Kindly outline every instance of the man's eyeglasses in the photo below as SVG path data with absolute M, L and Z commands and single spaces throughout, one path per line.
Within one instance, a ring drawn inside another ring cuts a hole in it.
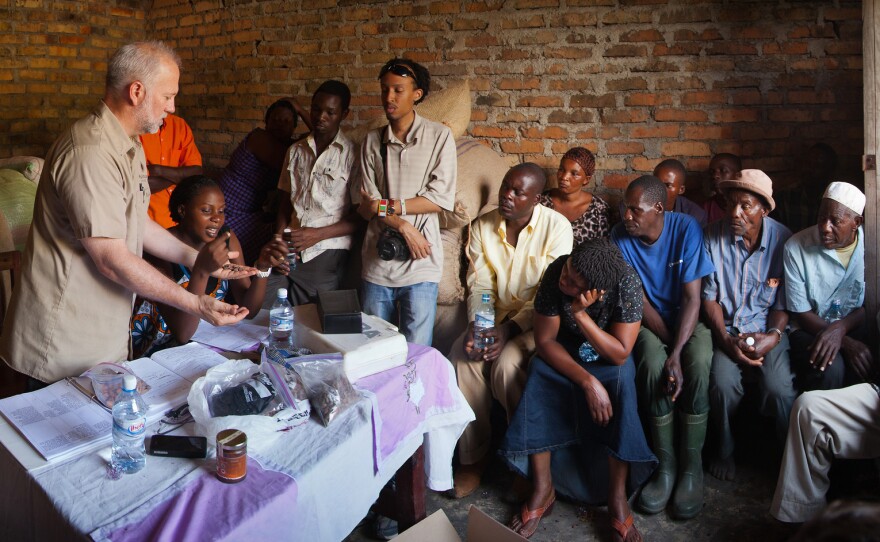
M 380 73 L 380 78 L 389 72 L 395 75 L 403 77 L 411 77 L 414 81 L 417 79 L 414 72 L 409 66 L 402 64 L 394 64 L 392 65 L 383 67 Z

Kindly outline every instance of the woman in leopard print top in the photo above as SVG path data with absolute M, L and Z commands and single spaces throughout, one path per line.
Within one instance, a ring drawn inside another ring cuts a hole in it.
M 582 147 L 575 147 L 566 152 L 561 159 L 557 175 L 558 187 L 544 192 L 539 198 L 539 203 L 564 215 L 571 222 L 575 246 L 586 240 L 609 236 L 609 205 L 600 197 L 584 190 L 589 183 L 595 171 L 595 158 L 590 151 Z

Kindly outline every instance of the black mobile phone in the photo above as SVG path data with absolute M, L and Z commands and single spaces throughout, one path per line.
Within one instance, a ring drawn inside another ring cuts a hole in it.
M 196 436 L 155 435 L 150 438 L 148 452 L 151 455 L 158 456 L 188 458 L 205 458 L 207 454 L 207 441 L 206 437 Z

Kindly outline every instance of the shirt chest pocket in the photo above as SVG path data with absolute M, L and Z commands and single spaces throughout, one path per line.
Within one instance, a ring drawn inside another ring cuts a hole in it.
M 777 296 L 781 289 L 782 285 L 782 281 L 777 278 L 771 278 L 762 282 L 752 281 L 748 285 L 750 294 L 747 292 L 752 301 L 753 306 L 756 308 L 770 309 L 777 301 Z

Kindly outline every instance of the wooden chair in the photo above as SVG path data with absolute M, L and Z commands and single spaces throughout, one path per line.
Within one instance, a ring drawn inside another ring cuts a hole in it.
M 4 362 L 0 361 L 0 398 L 7 397 L 26 391 L 26 381 L 25 376 L 9 368 Z M 6 280 L 6 271 L 9 276 L 10 293 L 20 279 L 21 257 L 21 253 L 16 250 L 0 252 L 0 270 L 4 275 L 2 281 Z M 0 305 L 0 329 L 1 329 L 9 299 L 3 291 L 3 301 Z

